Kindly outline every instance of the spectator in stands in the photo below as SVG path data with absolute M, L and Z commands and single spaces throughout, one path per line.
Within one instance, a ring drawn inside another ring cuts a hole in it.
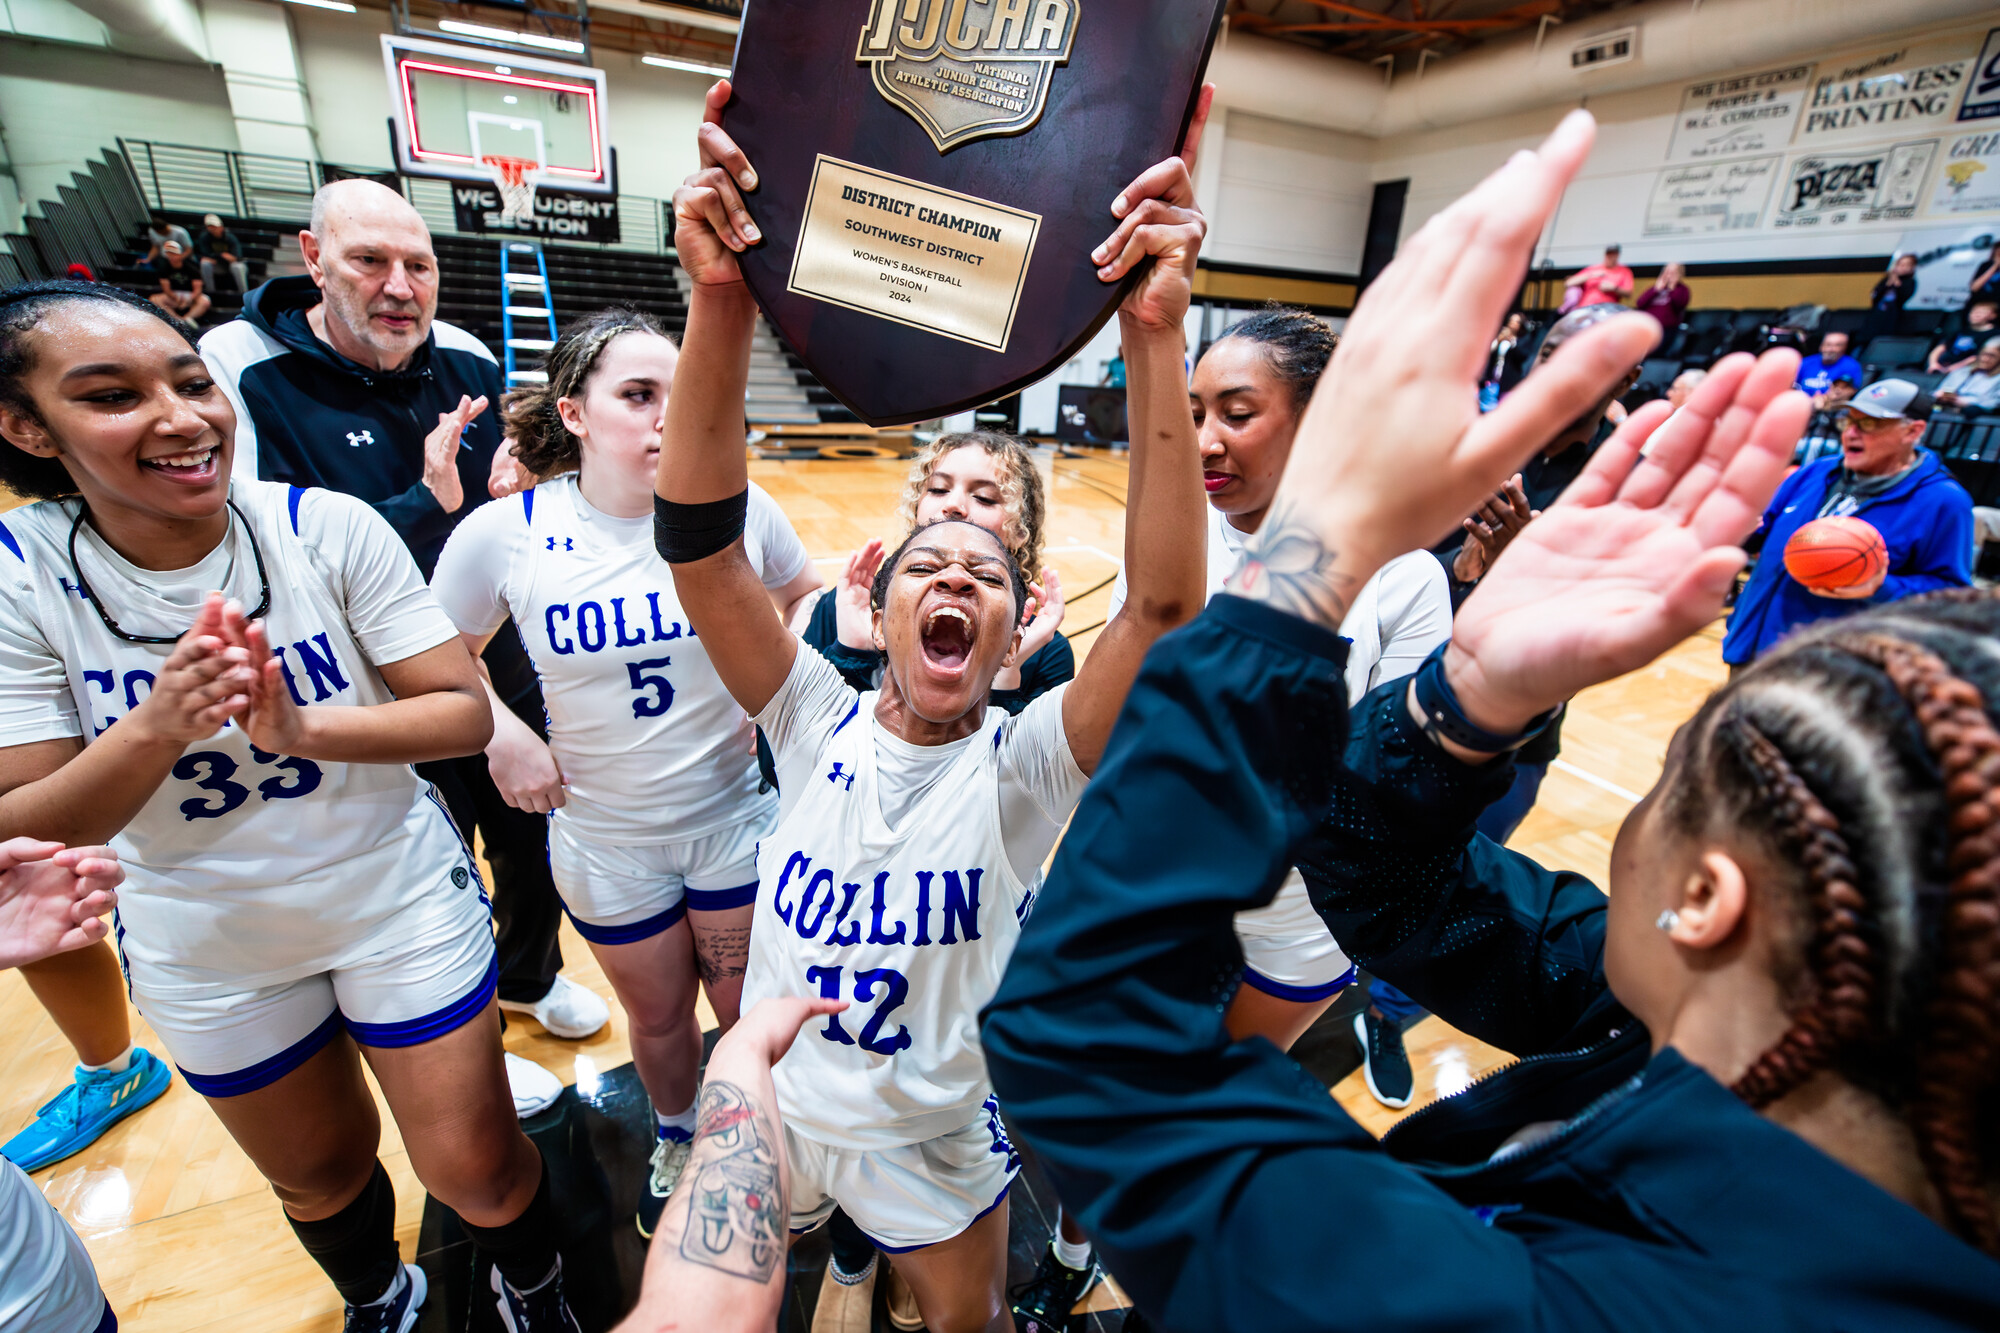
M 1691 292 L 1685 282 L 1685 266 L 1677 262 L 1667 263 L 1651 286 L 1639 296 L 1635 308 L 1659 321 L 1665 334 L 1670 334 L 1680 326 L 1691 299 Z
M 1864 378 L 1863 366 L 1849 354 L 1850 338 L 1845 331 L 1831 331 L 1822 336 L 1818 353 L 1800 362 L 1796 387 L 1811 396 L 1815 410 L 1825 409 L 1829 388 L 1836 379 L 1846 378 L 1858 386 Z
M 1981 346 L 1972 363 L 1951 371 L 1939 385 L 1934 398 L 1938 405 L 1960 413 L 1990 413 L 2000 411 L 2000 337 L 1992 337 Z
M 176 240 L 167 240 L 162 249 L 162 262 L 158 268 L 159 290 L 149 297 L 151 302 L 192 329 L 196 328 L 201 317 L 211 309 L 212 301 L 205 291 L 203 281 L 191 260 L 186 246 Z
M 435 317 L 440 277 L 431 238 L 423 220 L 401 195 L 371 180 L 328 183 L 314 197 L 310 227 L 298 237 L 308 274 L 271 280 L 246 297 L 243 317 L 211 331 L 200 345 L 204 358 L 237 410 L 236 467 L 262 479 L 334 489 L 365 500 L 396 528 L 428 579 L 449 534 L 482 498 L 502 442 L 496 405 L 504 386 L 493 352 L 466 332 Z M 478 829 L 494 872 L 501 1008 L 531 1013 L 553 1036 L 588 1037 L 608 1020 L 608 1006 L 594 994 L 560 976 L 560 904 L 549 872 L 545 817 L 510 808 L 493 784 L 483 755 L 417 766 L 439 789 L 466 838 Z M 497 693 L 529 726 L 545 737 L 543 700 L 518 635 L 496 635 L 482 658 Z M 522 1115 L 545 1109 L 562 1091 L 552 1074 L 510 1055 L 507 1066 Z
M 1582 269 L 1567 280 L 1563 311 L 1601 303 L 1622 303 L 1634 291 L 1634 276 L 1629 268 L 1621 264 L 1621 247 L 1615 243 L 1606 247 L 1602 263 Z
M 1873 287 L 1870 298 L 1870 313 L 1864 325 L 1864 340 L 1895 333 L 1900 326 L 1901 313 L 1915 296 L 1918 288 L 1915 255 L 1905 253 L 1897 256 L 1893 261 L 1890 269 Z
M 170 241 L 177 241 L 188 251 L 192 251 L 193 245 L 192 239 L 187 230 L 179 225 L 169 223 L 163 215 L 155 214 L 149 220 L 147 235 L 150 249 L 140 262 L 141 267 L 162 268 L 164 247 Z
M 1827 390 L 1825 406 L 1816 410 L 1810 420 L 1793 457 L 1793 466 L 1802 466 L 1840 448 L 1847 407 L 1859 389 L 1857 383 L 1844 375 L 1835 379 Z
M 1681 372 L 1670 385 L 1665 396 L 1670 405 L 1676 409 L 1684 406 L 1695 390 L 1707 377 L 1707 371 L 1699 368 L 1693 368 Z
M 1518 382 L 1524 373 L 1523 363 L 1527 343 L 1523 313 L 1517 311 L 1510 313 L 1491 346 L 1487 370 L 1481 386 L 1480 402 L 1482 411 L 1489 411 L 1498 404 L 1500 398 Z
M 1947 373 L 1970 363 L 1986 341 L 2000 331 L 2000 297 L 1976 297 L 1968 306 L 1958 326 L 1943 334 L 1930 351 L 1926 367 L 1931 373 Z
M 212 213 L 205 216 L 203 230 L 195 239 L 195 253 L 199 261 L 204 282 L 210 290 L 216 290 L 215 271 L 218 262 L 227 264 L 237 292 L 241 296 L 249 291 L 247 263 L 243 259 L 243 248 L 235 233 L 224 228 L 219 216 Z
M 1745 549 L 1762 553 L 1736 603 L 1724 641 L 1723 658 L 1734 669 L 1746 666 L 1799 626 L 1943 588 L 1971 586 L 1972 499 L 1935 455 L 1918 447 L 1932 409 L 1929 396 L 1908 380 L 1886 379 L 1865 388 L 1847 405 L 1839 452 L 1801 467 L 1781 485 Z M 1781 555 L 1793 535 L 1809 521 L 1832 516 L 1857 516 L 1880 532 L 1888 549 L 1887 571 L 1874 581 L 1835 592 L 1813 592 L 1789 577 Z
M 1976 272 L 1970 283 L 1967 309 L 1969 313 L 1972 304 L 1985 300 L 2000 303 L 2000 244 L 1995 244 L 1987 263 Z

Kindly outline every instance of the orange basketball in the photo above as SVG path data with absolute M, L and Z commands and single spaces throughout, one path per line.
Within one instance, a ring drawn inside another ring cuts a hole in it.
M 1800 584 L 1815 591 L 1836 591 L 1867 583 L 1886 570 L 1887 558 L 1886 544 L 1878 529 L 1856 517 L 1829 517 L 1812 521 L 1797 530 L 1785 547 L 1783 559 L 1787 573 Z

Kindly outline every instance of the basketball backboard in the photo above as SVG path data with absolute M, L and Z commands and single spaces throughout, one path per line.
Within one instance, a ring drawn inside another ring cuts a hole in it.
M 480 158 L 495 155 L 541 163 L 541 181 L 548 187 L 585 193 L 615 194 L 605 103 L 604 71 L 423 39 L 382 36 L 399 170 L 410 175 L 485 182 L 493 179 Z

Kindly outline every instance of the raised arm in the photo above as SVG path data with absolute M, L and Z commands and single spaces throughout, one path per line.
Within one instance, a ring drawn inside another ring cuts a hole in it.
M 789 1192 L 783 1128 L 770 1072 L 808 1019 L 845 1010 L 846 1001 L 776 997 L 759 1003 L 719 1041 L 705 1068 L 693 1145 L 681 1188 L 670 1203 L 646 1260 L 639 1301 L 617 1333 L 762 1333 L 776 1323 L 784 1291 Z
M 1094 255 L 1101 281 L 1118 282 L 1148 260 L 1152 266 L 1118 311 L 1127 373 L 1131 452 L 1124 555 L 1129 590 L 1125 603 L 1105 627 L 1064 698 L 1064 725 L 1073 756 L 1084 773 L 1092 773 L 1147 650 L 1160 636 L 1197 615 L 1206 597 L 1205 501 L 1200 479 L 1199 443 L 1188 398 L 1184 325 L 1206 222 L 1196 203 L 1190 173 L 1214 93 L 1204 86 L 1181 154 L 1147 170 L 1113 201 L 1111 212 L 1121 223 Z
M 678 596 L 725 686 L 747 713 L 760 713 L 786 680 L 800 647 L 775 610 L 741 540 L 749 486 L 743 412 L 757 309 L 733 256 L 762 239 L 742 203 L 742 189 L 755 189 L 755 172 L 719 124 L 732 90 L 726 79 L 711 87 L 699 136 L 702 167 L 675 194 L 676 248 L 693 284 L 674 393 L 669 398 L 657 475 L 658 529 L 662 555 L 672 567 Z
M 1352 596 L 1387 557 L 1415 547 L 1469 509 L 1646 352 L 1658 323 L 1612 319 L 1561 350 L 1546 370 L 1482 418 L 1474 386 L 1486 339 L 1516 287 L 1538 234 L 1591 145 L 1590 119 L 1577 114 L 1536 154 L 1521 154 L 1467 198 L 1432 219 L 1364 297 L 1299 433 L 1284 481 L 1239 586 L 1262 606 L 1220 597 L 1193 627 L 1164 641 L 1149 658 L 993 1003 L 984 1014 L 983 1045 L 998 1093 L 1060 1192 L 1144 1310 L 1173 1310 L 1175 1326 L 1213 1328 L 1528 1327 L 1541 1300 L 1526 1246 L 1396 1163 L 1267 1042 L 1231 1043 L 1220 1016 L 1241 957 L 1230 926 L 1235 912 L 1269 902 L 1311 824 L 1328 813 L 1347 716 L 1338 628 Z M 1594 641 L 1580 609 L 1565 621 L 1559 643 L 1599 670 L 1689 624 L 1728 559 L 1710 548 L 1746 533 L 1783 463 L 1737 456 L 1749 427 L 1709 449 L 1709 433 L 1670 439 L 1636 472 L 1632 460 L 1661 414 L 1636 413 L 1622 455 L 1629 491 L 1607 482 L 1613 461 L 1581 480 L 1574 540 L 1626 538 L 1627 510 L 1669 508 L 1686 541 L 1670 566 L 1653 547 L 1654 582 L 1611 607 L 1574 584 L 1559 590 L 1607 623 Z M 1521 675 L 1493 637 L 1481 724 L 1499 731 L 1526 702 Z M 1527 560 L 1524 533 L 1478 595 L 1490 602 Z

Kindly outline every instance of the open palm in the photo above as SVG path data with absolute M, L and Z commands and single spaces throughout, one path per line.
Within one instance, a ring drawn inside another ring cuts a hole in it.
M 1451 683 L 1470 716 L 1504 732 L 1586 688 L 1641 666 L 1714 618 L 1745 558 L 1739 544 L 1754 530 L 1808 419 L 1810 404 L 1790 387 L 1798 357 L 1782 350 L 1759 358 L 1736 356 L 1719 363 L 1685 408 L 1674 414 L 1661 402 L 1634 413 L 1557 503 L 1522 530 L 1459 613 L 1446 663 Z

